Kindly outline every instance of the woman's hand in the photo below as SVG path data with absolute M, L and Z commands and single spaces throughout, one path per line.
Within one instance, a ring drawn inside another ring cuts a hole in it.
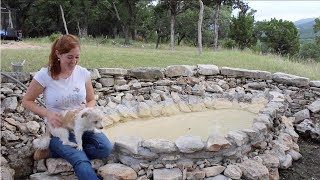
M 62 124 L 61 119 L 62 121 L 62 115 L 60 113 L 56 112 L 49 111 L 47 114 L 46 119 L 47 117 L 48 123 L 49 123 L 54 127 L 60 127 Z

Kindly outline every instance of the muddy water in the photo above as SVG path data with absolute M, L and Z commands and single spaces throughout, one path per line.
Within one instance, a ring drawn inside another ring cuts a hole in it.
M 159 138 L 174 140 L 178 137 L 184 135 L 189 135 L 200 136 L 204 141 L 211 135 L 217 134 L 221 134 L 225 135 L 232 130 L 237 130 L 241 129 L 250 128 L 253 120 L 256 114 L 249 112 L 241 110 L 221 109 L 223 110 L 216 110 L 201 112 L 197 112 L 181 114 L 168 117 L 162 117 L 150 119 L 146 119 L 134 120 L 123 123 L 120 123 L 114 126 L 104 130 L 107 136 L 113 141 L 117 136 L 129 135 L 140 136 L 144 139 Z

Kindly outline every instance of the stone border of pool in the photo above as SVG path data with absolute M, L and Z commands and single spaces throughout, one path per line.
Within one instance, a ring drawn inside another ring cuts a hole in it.
M 126 179 L 189 179 L 221 176 L 234 179 L 245 178 L 249 179 L 268 178 L 279 179 L 278 168 L 287 168 L 291 166 L 292 160 L 300 159 L 299 148 L 297 143 L 298 136 L 293 127 L 300 132 L 310 132 L 313 137 L 318 138 L 318 129 L 313 128 L 312 123 L 318 123 L 320 107 L 320 81 L 311 81 L 307 78 L 287 74 L 225 67 L 220 68 L 214 65 L 199 65 L 195 66 L 181 65 L 176 65 L 163 68 L 155 68 L 151 67 L 130 69 L 110 68 L 90 69 L 99 105 L 108 117 L 105 122 L 106 126 L 122 121 L 143 117 L 171 115 L 178 110 L 184 112 L 198 112 L 207 109 L 221 108 L 225 103 L 218 102 L 240 102 L 245 106 L 260 98 L 267 98 L 265 107 L 261 110 L 252 127 L 248 129 L 230 132 L 226 137 L 217 136 L 211 137 L 204 143 L 198 137 L 186 136 L 179 137 L 175 142 L 167 140 L 144 140 L 140 137 L 121 137 L 115 140 L 114 154 L 105 160 L 93 160 L 92 162 L 102 177 L 114 177 Z M 1 114 L 3 119 L 2 132 L 4 143 L 2 147 L 2 160 L 1 167 L 10 177 L 13 168 L 17 178 L 31 174 L 29 179 L 42 179 L 48 177 L 67 177 L 72 178 L 72 166 L 62 159 L 51 159 L 35 162 L 34 169 L 30 168 L 33 153 L 31 141 L 43 133 L 43 124 L 40 118 L 29 112 L 25 112 L 20 103 L 23 93 L 17 85 L 8 82 L 7 78 L 1 77 L 3 84 L 1 91 L 2 103 Z M 31 77 L 29 73 L 9 73 L 24 83 L 29 83 Z
M 121 163 L 133 168 L 142 174 L 140 166 L 155 167 L 155 169 L 166 168 L 161 170 L 155 179 L 165 179 L 175 177 L 183 177 L 183 173 L 177 169 L 194 170 L 187 175 L 190 178 L 196 176 L 201 179 L 202 178 L 216 176 L 225 171 L 224 175 L 233 179 L 238 179 L 245 173 L 244 177 L 256 176 L 256 178 L 269 178 L 270 174 L 261 162 L 257 163 L 251 162 L 248 158 L 263 157 L 267 162 L 269 158 L 278 159 L 273 165 L 269 167 L 270 171 L 276 172 L 278 167 L 283 168 L 288 168 L 292 162 L 292 158 L 285 156 L 280 146 L 284 143 L 287 147 L 286 151 L 289 151 L 299 156 L 299 149 L 296 143 L 299 136 L 295 133 L 292 122 L 282 116 L 285 110 L 283 94 L 276 92 L 268 92 L 266 93 L 258 93 L 257 98 L 253 98 L 256 103 L 250 104 L 242 103 L 242 109 L 246 109 L 250 106 L 261 106 L 261 102 L 266 102 L 260 111 L 251 128 L 247 129 L 229 132 L 226 136 L 210 136 L 204 143 L 199 136 L 181 136 L 174 141 L 163 139 L 146 139 L 136 136 L 123 136 L 115 139 L 115 149 L 114 153 L 116 157 Z M 204 101 L 198 100 L 196 104 L 187 104 L 188 107 L 193 106 L 198 108 L 192 108 L 194 112 L 198 112 L 204 109 L 218 109 L 231 108 L 234 103 L 226 99 L 211 99 L 207 97 Z M 280 123 L 280 121 L 289 123 L 284 123 L 284 129 L 275 130 L 274 122 Z M 176 105 L 169 105 L 171 114 L 178 111 L 180 106 Z M 145 117 L 146 114 L 152 115 L 151 111 L 152 107 L 148 108 L 144 108 L 144 112 L 141 117 Z M 111 170 L 110 165 L 99 170 L 108 174 Z M 195 171 L 193 165 L 197 165 L 204 171 Z M 262 98 L 261 94 L 266 94 L 270 99 L 269 101 Z M 274 141 L 275 133 L 279 133 L 279 138 Z M 238 162 L 249 162 L 249 164 L 242 164 Z M 239 164 L 240 169 L 233 165 Z M 255 170 L 258 166 L 261 172 Z M 282 119 L 277 121 L 277 117 Z M 162 110 L 167 108 L 163 106 Z M 268 154 L 264 156 L 260 155 Z

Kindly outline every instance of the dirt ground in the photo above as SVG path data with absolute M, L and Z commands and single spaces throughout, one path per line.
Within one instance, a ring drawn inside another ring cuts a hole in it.
M 316 142 L 311 140 L 307 137 L 301 137 L 301 135 L 298 141 L 298 144 L 300 148 L 300 153 L 302 154 L 302 158 L 297 161 L 294 161 L 292 166 L 286 170 L 279 170 L 280 178 L 282 180 L 320 180 L 320 142 Z
M 1 41 L 0 48 L 1 49 L 14 49 L 29 48 L 41 48 L 41 47 L 28 42 L 18 41 Z

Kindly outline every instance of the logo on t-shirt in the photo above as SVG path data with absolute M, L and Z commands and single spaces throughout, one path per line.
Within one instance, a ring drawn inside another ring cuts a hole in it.
M 73 91 L 79 93 L 80 89 L 76 87 L 75 87 Z

